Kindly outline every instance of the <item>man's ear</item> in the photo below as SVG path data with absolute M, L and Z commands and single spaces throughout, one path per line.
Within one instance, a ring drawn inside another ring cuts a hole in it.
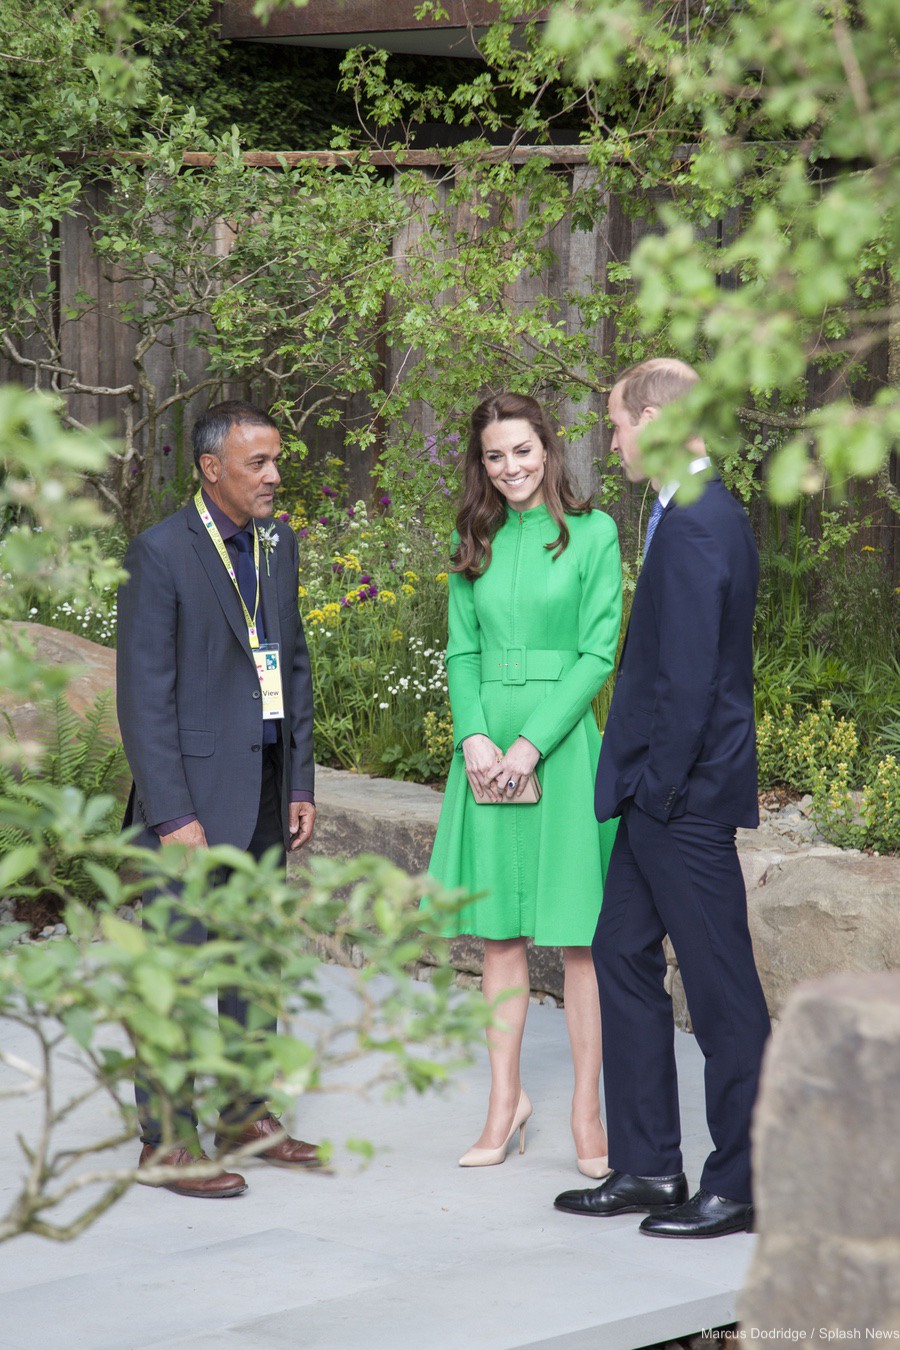
M 654 420 L 658 414 L 659 410 L 656 406 L 648 405 L 642 411 L 640 422 L 645 423 Z
M 218 481 L 221 475 L 222 463 L 221 459 L 217 455 L 210 453 L 201 454 L 199 463 L 202 476 L 207 480 L 214 483 Z

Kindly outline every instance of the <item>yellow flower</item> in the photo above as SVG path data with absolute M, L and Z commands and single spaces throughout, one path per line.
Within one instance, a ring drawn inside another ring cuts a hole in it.
M 358 597 L 358 593 L 355 591 L 348 593 L 344 598 L 347 605 L 351 605 L 355 603 Z
M 401 587 L 401 593 L 406 596 L 411 596 L 415 594 L 415 590 L 413 586 L 405 582 Z
M 391 639 L 394 643 L 402 640 L 403 636 L 402 630 L 397 628 L 393 628 L 391 632 Z
M 308 591 L 306 587 L 301 585 L 298 589 L 298 598 L 306 598 L 308 595 Z
M 325 619 L 325 615 L 321 609 L 313 609 L 306 615 L 306 622 L 314 625 L 317 624 L 323 623 Z
M 336 560 L 343 563 L 344 567 L 350 570 L 358 572 L 362 571 L 361 563 L 357 555 L 350 551 L 344 558 Z
M 448 572 L 439 572 L 435 577 L 436 581 L 441 584 L 448 584 Z
M 417 574 L 412 571 L 406 571 L 403 575 L 405 581 L 410 582 L 417 582 L 418 578 Z
M 869 552 L 873 553 L 877 550 L 872 546 L 862 546 L 861 552 Z
M 380 590 L 378 597 L 379 602 L 390 605 L 396 605 L 396 596 L 391 590 Z
M 341 608 L 339 604 L 334 602 L 329 602 L 324 605 L 323 610 L 323 614 L 325 618 L 331 619 L 340 618 Z

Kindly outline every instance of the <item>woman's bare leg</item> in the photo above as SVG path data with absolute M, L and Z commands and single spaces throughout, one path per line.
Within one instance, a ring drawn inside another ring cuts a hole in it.
M 605 1156 L 608 1150 L 606 1135 L 600 1120 L 599 1079 L 602 1061 L 600 1008 L 596 976 L 590 947 L 564 947 L 565 974 L 564 991 L 565 1013 L 574 1069 L 574 1087 L 571 1122 L 577 1157 L 587 1159 Z
M 486 939 L 482 985 L 484 996 L 490 1003 L 506 991 L 513 989 L 519 991 L 503 1001 L 496 1013 L 498 1025 L 488 1030 L 487 1037 L 491 1071 L 491 1086 L 487 1122 L 474 1148 L 499 1148 L 509 1133 L 521 1092 L 520 1055 L 529 998 L 529 982 L 525 938 L 515 938 L 503 941 Z

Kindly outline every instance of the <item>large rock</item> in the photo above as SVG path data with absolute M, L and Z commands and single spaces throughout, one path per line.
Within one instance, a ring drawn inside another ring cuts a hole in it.
M 843 1340 L 900 1340 L 900 1221 L 897 1202 L 897 1094 L 900 1083 L 900 973 L 864 976 L 840 975 L 799 987 L 789 999 L 767 1055 L 753 1132 L 759 1241 L 739 1309 L 745 1339 L 783 1343 L 804 1339 L 818 1345 Z
M 821 852 L 814 850 L 798 856 L 786 857 L 770 865 L 749 895 L 751 928 L 760 973 L 772 1016 L 778 1016 L 798 982 L 836 972 L 872 973 L 900 969 L 900 858 Z
M 802 981 L 838 972 L 873 973 L 900 969 L 900 859 L 845 852 L 825 845 L 805 849 L 788 845 L 790 852 L 772 849 L 771 841 L 760 840 L 764 847 L 754 847 L 751 831 L 740 831 L 739 854 L 747 886 L 749 922 L 756 960 L 771 1017 L 777 1019 L 792 990 Z M 667 945 L 669 964 L 667 986 L 673 998 L 676 1025 L 691 1030 L 689 1013 L 674 953 Z
M 78 716 L 84 716 L 102 693 L 108 692 L 111 700 L 110 730 L 118 731 L 115 719 L 115 651 L 73 634 L 39 624 L 10 621 L 8 627 L 26 637 L 40 659 L 51 665 L 68 667 L 73 675 L 67 690 L 67 700 Z M 9 715 L 17 738 L 21 742 L 43 743 L 51 722 L 47 705 L 24 700 L 0 689 L 0 708 Z

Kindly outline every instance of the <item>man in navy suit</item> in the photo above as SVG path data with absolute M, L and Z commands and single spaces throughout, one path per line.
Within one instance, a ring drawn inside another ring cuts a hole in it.
M 651 483 L 658 495 L 649 520 L 641 571 L 600 756 L 595 801 L 598 820 L 621 816 L 593 947 L 602 1010 L 605 1091 L 611 1172 L 597 1189 L 563 1193 L 555 1202 L 561 1210 L 598 1216 L 647 1211 L 640 1231 L 657 1237 L 706 1238 L 752 1228 L 749 1128 L 769 1021 L 751 947 L 744 885 L 735 844 L 735 829 L 759 824 L 752 677 L 752 630 L 759 571 L 757 550 L 747 514 L 713 474 L 698 500 L 684 504 L 677 484 Z M 704 1167 L 699 1190 L 689 1199 L 682 1163 L 672 1008 L 664 986 L 666 933 L 675 948 L 698 1043 L 705 1057 L 707 1119 L 714 1148 Z M 698 376 L 681 361 L 655 358 L 626 372 L 611 391 L 609 409 L 614 447 L 631 482 L 645 481 L 639 434 L 664 405 L 684 395 Z M 691 442 L 692 471 L 711 473 L 703 442 Z
M 201 485 L 193 502 L 132 540 L 124 564 L 129 576 L 118 599 L 117 702 L 122 739 L 134 780 L 125 823 L 144 825 L 136 841 L 145 847 L 231 845 L 259 858 L 270 848 L 298 850 L 311 836 L 314 825 L 313 705 L 309 658 L 298 611 L 298 546 L 289 525 L 271 520 L 281 446 L 277 425 L 266 413 L 244 402 L 223 402 L 211 408 L 193 425 L 192 443 Z M 217 1142 L 237 1146 L 270 1139 L 260 1157 L 280 1166 L 316 1166 L 321 1158 L 313 1145 L 287 1137 L 262 1100 L 236 1103 L 220 1122 Z M 201 1156 L 191 1104 L 183 1101 L 177 1115 L 179 1146 L 157 1158 L 163 1134 L 147 1084 L 135 1085 L 144 1146 L 139 1162 L 189 1166 Z M 243 1176 L 224 1172 L 212 1177 L 180 1179 L 167 1184 L 177 1194 L 207 1199 L 238 1195 L 247 1188 Z M 247 1026 L 248 1005 L 229 989 L 220 993 L 219 1012 Z M 210 935 L 197 923 L 178 932 L 179 940 L 200 944 Z

